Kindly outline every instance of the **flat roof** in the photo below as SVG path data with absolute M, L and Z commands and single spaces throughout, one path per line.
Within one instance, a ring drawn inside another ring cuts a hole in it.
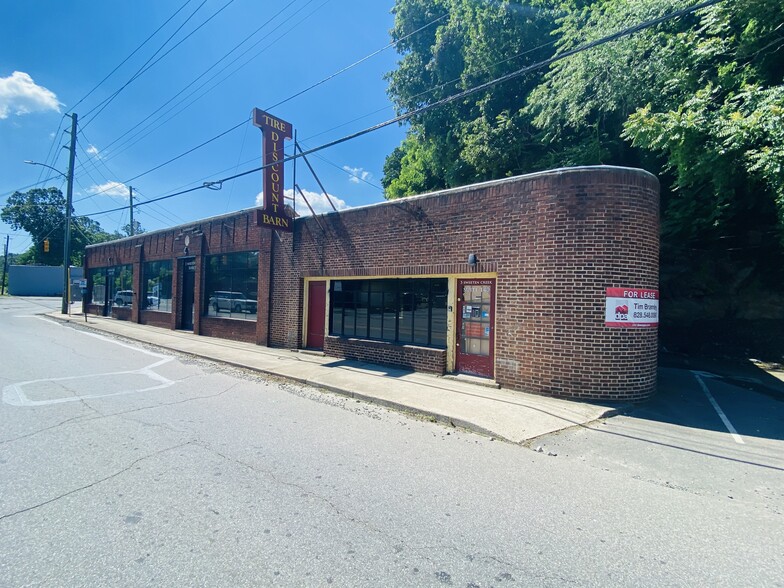
M 414 201 L 442 196 L 449 194 L 473 191 L 499 185 L 533 179 L 544 176 L 563 175 L 579 172 L 592 171 L 618 171 L 629 172 L 647 177 L 658 182 L 657 176 L 643 169 L 620 166 L 602 165 L 594 166 L 580 166 L 559 168 L 471 184 L 429 192 L 422 194 L 403 197 L 387 201 L 321 213 L 315 216 L 324 216 L 344 214 L 392 205 L 401 201 Z M 255 210 L 263 210 L 263 207 L 251 207 L 193 221 L 136 235 L 95 244 L 88 245 L 86 249 L 133 240 L 166 232 L 188 229 L 200 224 L 233 217 L 243 213 Z M 293 221 L 306 220 L 314 215 L 299 216 Z

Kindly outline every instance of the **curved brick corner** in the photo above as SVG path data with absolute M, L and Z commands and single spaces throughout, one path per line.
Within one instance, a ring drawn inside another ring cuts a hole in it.
M 499 269 L 496 378 L 502 385 L 554 396 L 603 400 L 639 400 L 649 396 L 655 391 L 657 362 L 657 328 L 612 328 L 604 326 L 605 292 L 609 287 L 658 288 L 659 248 L 659 184 L 655 177 L 642 171 L 620 168 L 598 167 L 561 170 L 537 175 L 523 191 L 525 213 L 517 243 L 517 255 Z

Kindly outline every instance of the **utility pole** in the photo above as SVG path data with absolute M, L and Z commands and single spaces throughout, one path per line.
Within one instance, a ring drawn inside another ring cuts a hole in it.
M 7 235 L 6 240 L 4 254 L 3 272 L 2 279 L 0 279 L 0 295 L 4 295 L 5 285 L 5 278 L 7 274 L 8 258 L 8 251 L 9 247 L 10 235 Z
M 64 268 L 62 302 L 61 309 L 61 314 L 68 314 L 70 307 L 69 293 L 70 263 L 70 239 L 72 208 L 74 169 L 76 150 L 77 128 L 77 113 L 71 115 L 72 121 L 69 161 L 69 165 L 67 177 L 67 185 L 65 227 L 64 246 L 64 260 L 63 262 Z
M 134 236 L 135 232 L 134 224 L 133 207 L 133 190 L 132 186 L 129 186 L 130 210 L 130 236 Z

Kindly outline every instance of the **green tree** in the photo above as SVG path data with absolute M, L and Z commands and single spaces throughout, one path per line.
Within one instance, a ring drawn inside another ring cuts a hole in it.
M 478 2 L 471 0 L 397 0 L 394 9 L 395 25 L 391 33 L 402 56 L 397 69 L 388 75 L 389 93 L 400 113 L 413 111 L 551 55 L 554 49 L 550 35 L 554 27 L 554 2 L 535 0 L 526 4 L 504 0 L 493 2 Z M 544 151 L 524 109 L 526 98 L 541 78 L 541 74 L 533 74 L 427 111 L 411 118 L 409 135 L 387 160 L 382 181 L 389 199 L 420 192 L 520 173 L 531 169 Z M 406 36 L 442 16 L 443 20 L 409 37 Z
M 784 59 L 775 55 L 784 52 L 784 5 L 773 0 L 739 0 L 716 6 L 702 13 L 699 27 L 679 34 L 678 41 L 686 49 L 684 58 L 666 73 L 683 80 L 680 94 L 664 104 L 648 103 L 640 106 L 626 121 L 624 135 L 634 145 L 663 156 L 666 171 L 673 176 L 673 187 L 665 212 L 665 231 L 686 239 L 712 239 L 753 231 L 754 246 L 771 241 L 760 234 L 776 235 L 784 243 Z
M 662 182 L 662 289 L 670 299 L 701 301 L 698 312 L 729 317 L 754 304 L 744 302 L 781 288 L 784 262 L 781 245 L 784 240 L 784 66 L 784 7 L 779 0 L 730 0 L 557 62 L 530 97 L 528 107 L 559 165 L 607 163 L 643 167 L 658 175 Z M 682 7 L 677 0 L 608 1 L 569 13 L 558 21 L 559 53 Z M 693 314 L 693 306 L 672 307 L 672 316 Z
M 65 213 L 66 199 L 58 188 L 36 188 L 24 193 L 16 192 L 10 196 L 0 212 L 0 218 L 15 230 L 23 230 L 29 233 L 33 244 L 28 251 L 20 255 L 17 261 L 23 264 L 62 265 L 65 228 Z M 73 217 L 71 223 L 70 262 L 76 265 L 81 265 L 83 259 L 85 247 L 90 244 L 109 240 L 115 237 L 103 231 L 97 222 L 85 217 Z M 49 241 L 49 252 L 44 251 L 44 240 Z
M 138 235 L 146 232 L 146 231 L 138 220 L 133 220 L 133 231 L 131 231 L 131 224 L 129 223 L 123 226 L 120 236 L 125 237 L 134 235 Z
M 783 289 L 784 269 L 784 5 L 780 0 L 726 0 L 718 4 L 557 61 L 548 70 L 516 79 L 414 117 L 405 141 L 386 159 L 384 184 L 388 198 L 480 180 L 562 166 L 608 164 L 641 167 L 659 176 L 662 188 L 662 287 L 665 296 L 697 301 L 724 297 L 716 307 L 731 317 L 743 303 L 740 299 Z M 409 111 L 533 63 L 685 7 L 682 0 L 577 0 L 562 2 L 529 1 L 397 0 L 395 7 L 396 24 L 391 35 L 397 40 L 447 10 L 449 16 L 434 27 L 405 40 L 398 47 L 402 54 L 398 69 L 389 75 L 389 92 L 401 112 Z
M 768 231 L 784 228 L 775 218 L 775 204 L 782 202 L 782 76 L 784 60 L 775 57 L 784 45 L 784 6 L 777 0 L 731 0 L 554 63 L 542 84 L 531 94 L 528 108 L 560 164 L 610 163 L 642 166 L 663 177 L 664 237 L 681 241 L 714 239 L 764 225 Z M 639 0 L 634 3 L 612 0 L 570 13 L 558 21 L 559 53 L 682 7 L 679 0 Z

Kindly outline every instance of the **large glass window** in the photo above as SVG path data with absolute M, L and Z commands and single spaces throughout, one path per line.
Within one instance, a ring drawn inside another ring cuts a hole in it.
M 108 268 L 107 273 L 107 281 L 109 288 L 109 298 L 113 306 L 132 306 L 134 299 L 132 288 L 133 282 L 133 267 L 130 263 L 126 265 L 121 265 Z
M 212 317 L 229 318 L 235 318 L 255 321 L 257 317 L 258 273 L 258 251 L 208 256 L 205 260 L 205 314 Z
M 103 305 L 106 303 L 106 268 L 99 268 L 95 269 L 90 269 L 89 276 L 91 287 L 91 293 L 90 304 Z
M 448 279 L 444 278 L 416 279 L 340 280 L 331 281 L 330 306 L 330 335 L 384 340 L 402 344 L 412 344 L 446 348 Z
M 172 260 L 164 260 L 145 263 L 143 267 L 142 292 L 142 308 L 146 310 L 151 310 L 165 312 L 171 312 L 172 308 Z

